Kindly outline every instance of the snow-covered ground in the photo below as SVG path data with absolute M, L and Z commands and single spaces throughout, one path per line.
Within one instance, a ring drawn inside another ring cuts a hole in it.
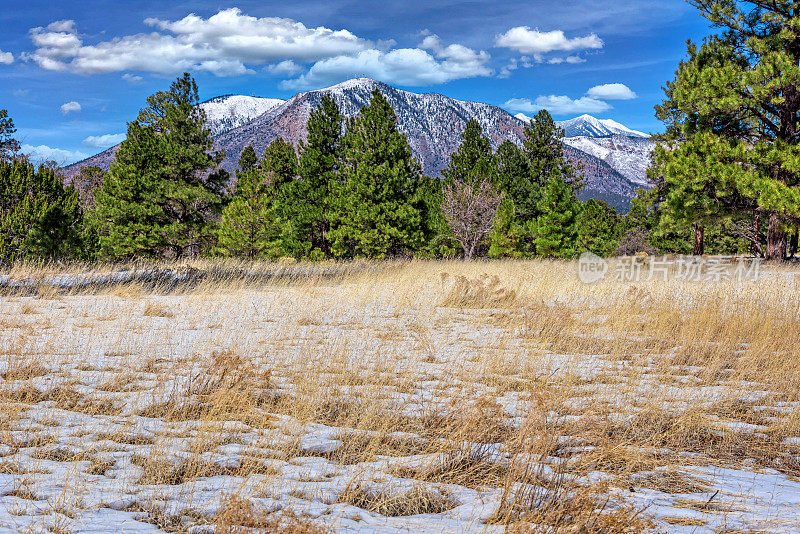
M 797 303 L 797 281 L 787 276 L 749 282 L 744 291 L 728 286 L 606 283 L 587 287 L 578 283 L 570 265 L 509 262 L 505 264 L 415 264 L 331 280 L 310 274 L 302 280 L 201 285 L 183 294 L 154 294 L 135 282 L 89 295 L 0 296 L 0 532 L 213 532 L 227 512 L 226 499 L 235 494 L 266 515 L 292 512 L 306 523 L 339 532 L 504 532 L 502 503 L 533 488 L 564 503 L 581 491 L 589 491 L 603 517 L 619 514 L 634 530 L 649 520 L 657 532 L 800 532 L 800 410 L 791 372 L 759 359 L 761 381 L 745 359 L 752 356 L 744 345 L 722 363 L 730 340 L 713 338 L 712 320 L 703 319 L 709 338 L 687 338 L 694 320 L 677 321 L 659 306 L 670 299 L 712 303 L 721 310 L 738 299 L 760 299 L 768 308 L 770 295 L 783 288 L 782 302 Z M 679 326 L 659 339 L 648 328 L 645 319 Z M 742 318 L 734 327 L 769 335 L 769 322 L 762 318 L 761 329 Z M 780 339 L 767 339 L 776 358 L 789 358 Z M 796 318 L 782 324 L 788 334 L 796 332 Z M 615 301 L 627 303 L 628 317 Z

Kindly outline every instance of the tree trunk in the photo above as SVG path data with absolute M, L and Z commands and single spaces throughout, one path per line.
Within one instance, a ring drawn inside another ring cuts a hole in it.
M 794 233 L 791 236 L 789 243 L 789 247 L 788 258 L 792 258 L 796 255 L 798 248 L 798 243 L 800 235 L 800 229 L 795 229 Z
M 759 244 L 760 238 L 759 239 L 760 227 L 760 211 L 756 210 L 754 213 L 752 224 L 751 254 L 754 256 L 760 256 Z
M 693 249 L 692 254 L 697 256 L 704 255 L 704 227 L 702 223 L 693 223 L 694 234 Z
M 765 253 L 765 259 L 769 261 L 783 261 L 786 256 L 786 233 L 781 227 L 781 221 L 779 215 L 774 212 L 770 214 L 766 248 Z

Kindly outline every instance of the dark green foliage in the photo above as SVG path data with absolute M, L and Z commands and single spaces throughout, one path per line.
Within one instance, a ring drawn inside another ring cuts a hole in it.
M 577 252 L 578 220 L 582 207 L 571 186 L 558 173 L 553 173 L 545 185 L 538 207 L 540 214 L 536 221 L 535 237 L 536 255 L 555 258 L 570 258 L 575 256 Z
M 258 157 L 252 145 L 247 145 L 240 155 L 238 162 L 238 169 L 236 172 L 237 182 L 242 179 L 242 176 L 254 168 L 258 163 Z
M 297 155 L 292 145 L 281 138 L 278 138 L 269 144 L 265 150 L 264 156 L 259 165 L 262 171 L 273 176 L 273 187 L 277 190 L 294 181 L 298 174 L 298 162 Z
M 576 253 L 576 218 L 582 206 L 575 196 L 583 183 L 575 169 L 564 159 L 562 142 L 563 132 L 557 126 L 548 112 L 543 110 L 537 114 L 525 128 L 522 149 L 508 141 L 501 144 L 494 156 L 494 182 L 506 196 L 497 216 L 495 227 L 490 237 L 491 246 L 489 252 L 492 257 L 510 256 L 521 257 L 540 255 L 555 257 L 570 257 Z
M 557 176 L 572 187 L 575 193 L 579 192 L 583 185 L 581 177 L 577 174 L 577 170 L 563 157 L 563 131 L 558 127 L 550 114 L 545 110 L 540 110 L 525 128 L 522 150 L 530 165 L 530 177 L 533 184 L 543 187 L 552 176 Z M 534 210 L 534 205 L 520 205 L 521 210 Z
M 219 246 L 218 251 L 228 256 L 265 257 L 276 258 L 285 253 L 281 240 L 282 231 L 281 206 L 285 203 L 284 192 L 295 180 L 297 172 L 297 158 L 293 146 L 279 137 L 267 147 L 262 160 L 253 163 L 249 155 L 243 162 L 246 167 L 241 167 L 237 172 L 238 181 L 235 195 L 223 211 L 217 234 Z
M 495 185 L 499 190 L 504 192 L 509 202 L 514 202 L 516 217 L 522 220 L 533 218 L 537 215 L 537 204 L 540 199 L 541 186 L 533 177 L 533 166 L 524 152 L 515 144 L 510 141 L 504 141 L 498 148 L 493 159 L 494 167 L 493 172 Z
M 619 215 L 614 209 L 604 202 L 598 200 L 590 199 L 585 203 L 577 221 L 577 252 L 589 251 L 600 256 L 608 256 L 617 248 L 619 237 Z
M 205 126 L 205 114 L 198 105 L 197 85 L 188 73 L 172 83 L 168 91 L 160 91 L 147 98 L 147 107 L 141 110 L 137 119 L 128 124 L 127 138 L 121 145 L 107 178 L 96 194 L 97 209 L 95 215 L 102 255 L 113 258 L 128 258 L 140 256 L 179 258 L 186 253 L 198 253 L 212 244 L 215 219 L 223 206 L 223 190 L 227 177 L 226 173 L 215 170 L 225 154 L 213 151 L 211 132 Z
M 445 179 L 462 182 L 473 182 L 489 175 L 491 171 L 492 159 L 492 149 L 490 140 L 484 136 L 480 125 L 476 119 L 469 119 L 461 136 L 462 141 L 457 150 L 451 155 L 449 165 L 440 172 Z
M 414 201 L 421 176 L 420 165 L 413 156 L 405 136 L 398 131 L 394 111 L 380 92 L 375 90 L 369 104 L 363 108 L 358 116 L 349 120 L 342 141 L 344 161 L 343 182 L 332 189 L 331 196 L 335 205 L 332 229 L 330 235 L 332 252 L 339 257 L 382 257 L 403 255 L 421 248 L 423 244 L 423 227 L 422 216 Z
M 322 97 L 319 106 L 311 112 L 307 126 L 308 135 L 306 141 L 300 144 L 298 170 L 301 179 L 291 182 L 284 190 L 281 212 L 285 223 L 282 234 L 282 241 L 286 254 L 296 257 L 310 256 L 318 258 L 332 255 L 329 233 L 331 229 L 332 207 L 332 194 L 341 180 L 342 149 L 341 142 L 343 118 L 334 99 L 329 94 Z
M 28 161 L 20 159 L 15 161 L 0 162 L 0 261 L 7 262 L 23 259 L 50 259 L 75 257 L 80 255 L 82 216 L 77 193 L 73 187 L 64 187 L 62 177 L 51 168 L 41 165 L 37 171 Z
M 787 0 L 768 2 L 752 0 L 691 0 L 691 4 L 720 32 L 706 39 L 700 48 L 690 42 L 687 59 L 680 64 L 674 80 L 667 85 L 665 103 L 657 108 L 657 116 L 667 124 L 666 147 L 655 155 L 668 186 L 666 198 L 665 221 L 669 224 L 704 226 L 711 222 L 727 224 L 732 220 L 761 212 L 768 216 L 763 253 L 769 259 L 784 259 L 787 251 L 787 234 L 800 220 L 800 64 L 800 15 L 796 2 Z
M 12 136 L 16 131 L 12 118 L 8 116 L 7 109 L 0 109 L 0 161 L 4 161 L 16 158 L 18 155 L 21 147 L 19 141 Z

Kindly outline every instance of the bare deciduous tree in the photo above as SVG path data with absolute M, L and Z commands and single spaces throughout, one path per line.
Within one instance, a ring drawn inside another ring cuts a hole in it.
M 442 208 L 444 216 L 455 240 L 462 246 L 465 259 L 471 259 L 474 255 L 477 247 L 492 230 L 494 219 L 503 198 L 502 193 L 496 191 L 487 177 L 473 182 L 466 182 L 454 181 L 445 187 Z

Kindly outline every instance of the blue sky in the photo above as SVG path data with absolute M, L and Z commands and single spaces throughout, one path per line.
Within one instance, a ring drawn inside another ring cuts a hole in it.
M 438 92 L 457 99 L 487 102 L 515 112 L 531 114 L 544 106 L 559 120 L 585 113 L 614 119 L 634 129 L 653 132 L 661 130 L 653 115 L 653 106 L 661 101 L 663 84 L 671 78 L 679 60 L 684 57 L 686 39 L 699 40 L 708 32 L 707 22 L 682 0 L 657 0 L 399 1 L 313 0 L 303 1 L 173 1 L 87 0 L 76 1 L 0 0 L 0 108 L 8 108 L 28 153 L 66 164 L 93 154 L 118 142 L 148 95 L 165 87 L 186 69 L 197 79 L 202 99 L 230 93 L 287 98 L 299 91 L 327 86 L 352 77 L 368 76 L 414 92 Z

